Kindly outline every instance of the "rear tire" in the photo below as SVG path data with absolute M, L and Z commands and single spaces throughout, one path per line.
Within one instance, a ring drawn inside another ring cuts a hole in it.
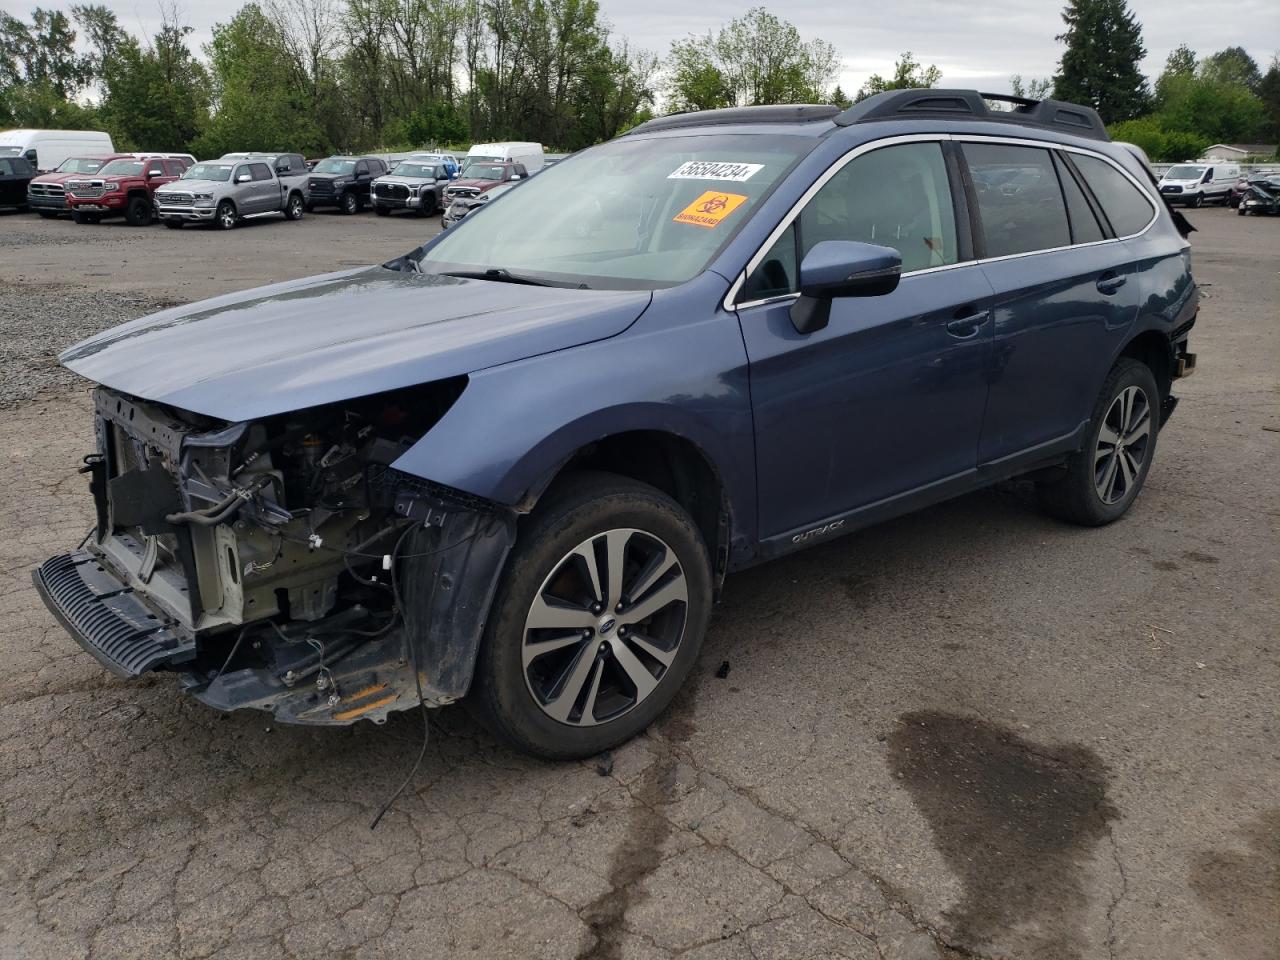
M 702 644 L 711 608 L 712 578 L 708 551 L 696 526 L 680 506 L 654 487 L 608 473 L 582 472 L 554 485 L 521 527 L 490 612 L 469 703 L 495 733 L 522 751 L 554 760 L 588 757 L 637 735 L 665 710 L 691 670 Z
M 1149 367 L 1135 359 L 1122 357 L 1111 370 L 1095 404 L 1083 448 L 1069 458 L 1064 475 L 1037 484 L 1040 501 L 1047 512 L 1060 519 L 1085 526 L 1100 526 L 1111 523 L 1126 513 L 1141 491 L 1155 454 L 1161 414 L 1159 387 Z
M 127 204 L 125 214 L 126 222 L 131 226 L 137 227 L 149 225 L 152 221 L 153 212 L 150 200 L 142 197 L 132 197 Z

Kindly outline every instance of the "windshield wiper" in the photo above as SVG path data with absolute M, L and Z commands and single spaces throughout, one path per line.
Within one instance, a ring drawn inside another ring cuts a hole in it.
M 441 273 L 440 275 L 453 277 L 549 287 L 559 287 L 579 289 L 590 289 L 586 283 L 554 281 L 542 278 L 515 274 L 504 268 L 490 268 L 485 270 L 469 271 L 449 271 Z

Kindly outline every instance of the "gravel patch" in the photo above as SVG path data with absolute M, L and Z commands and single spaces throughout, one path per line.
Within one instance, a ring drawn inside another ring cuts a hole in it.
M 112 295 L 60 287 L 22 285 L 0 290 L 0 409 L 18 406 L 49 390 L 70 388 L 86 383 L 83 379 L 59 365 L 56 358 L 62 350 L 102 330 L 173 305 L 172 301 L 125 295 Z

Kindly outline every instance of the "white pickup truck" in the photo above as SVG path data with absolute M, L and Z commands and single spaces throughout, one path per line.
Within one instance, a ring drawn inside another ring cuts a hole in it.
M 290 220 L 301 220 L 305 209 L 305 177 L 285 178 L 278 175 L 269 156 L 240 159 L 224 159 L 199 163 L 189 168 L 180 179 L 156 191 L 155 198 L 157 215 L 167 227 L 178 229 L 186 222 L 207 222 L 221 229 L 233 229 L 242 219 L 279 214 Z

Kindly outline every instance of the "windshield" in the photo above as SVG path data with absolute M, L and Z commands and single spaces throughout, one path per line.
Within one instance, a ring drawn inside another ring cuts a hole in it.
M 104 161 L 100 159 L 78 158 L 68 158 L 57 168 L 56 172 L 65 173 L 91 174 L 97 172 L 102 168 Z
M 437 173 L 437 169 L 434 165 L 405 161 L 397 165 L 394 171 L 397 176 L 431 179 L 436 179 L 442 175 Z
M 1186 180 L 1197 179 L 1204 174 L 1206 168 L 1202 166 L 1180 165 L 1169 169 L 1165 175 L 1165 178 L 1171 180 Z
M 353 174 L 355 167 L 355 161 L 330 158 L 319 161 L 314 168 L 314 173 L 325 174 Z
M 136 176 L 142 173 L 145 161 L 137 160 L 122 159 L 109 162 L 98 171 L 101 175 Z
M 14 157 L 19 156 L 23 152 L 21 146 L 10 146 L 4 145 L 0 147 L 0 157 Z
M 234 164 L 210 163 L 198 163 L 187 170 L 182 174 L 181 179 L 194 180 L 221 181 L 229 181 Z
M 502 179 L 506 168 L 501 164 L 471 163 L 464 172 L 466 179 L 497 181 Z
M 472 272 L 499 269 L 547 280 L 605 288 L 650 289 L 682 283 L 697 275 L 745 223 L 782 176 L 820 141 L 814 139 L 774 135 L 735 135 L 724 134 L 646 139 L 625 137 L 580 153 L 531 179 L 506 196 L 495 214 L 487 209 L 446 234 L 419 257 L 420 269 L 431 273 Z
M 472 165 L 478 163 L 486 163 L 503 162 L 505 158 L 498 156 L 490 156 L 470 155 L 463 159 L 462 168 L 463 173 L 469 171 Z

